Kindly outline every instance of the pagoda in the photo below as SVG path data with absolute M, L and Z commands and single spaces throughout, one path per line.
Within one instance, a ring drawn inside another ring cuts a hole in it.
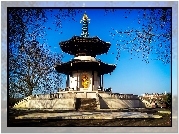
M 63 52 L 73 55 L 75 56 L 72 60 L 65 63 L 54 65 L 57 72 L 65 74 L 67 77 L 66 82 L 66 86 L 65 90 L 60 90 L 59 92 L 52 94 L 46 94 L 32 95 L 25 98 L 20 101 L 13 106 L 13 108 L 18 109 L 22 108 L 29 109 L 58 109 L 75 110 L 81 109 L 85 110 L 106 109 L 113 109 L 143 107 L 149 107 L 152 105 L 145 100 L 140 100 L 139 95 L 127 94 L 112 93 L 108 87 L 108 90 L 104 90 L 103 83 L 103 78 L 104 74 L 108 74 L 114 71 L 117 66 L 105 63 L 100 60 L 96 59 L 96 55 L 107 53 L 111 45 L 109 42 L 105 42 L 100 39 L 96 36 L 97 37 L 89 37 L 88 29 L 88 25 L 89 21 L 88 17 L 85 13 L 81 21 L 82 23 L 82 31 L 81 36 L 74 36 L 69 40 L 60 42 L 59 44 Z
M 112 72 L 113 72 L 116 67 L 115 65 L 105 63 L 100 60 L 96 59 L 96 56 L 102 54 L 107 53 L 111 45 L 109 42 L 102 41 L 101 39 L 96 36 L 94 37 L 89 37 L 88 29 L 88 25 L 90 21 L 90 20 L 85 12 L 80 23 L 82 22 L 82 31 L 81 36 L 74 36 L 70 39 L 65 41 L 60 42 L 59 44 L 62 51 L 71 55 L 75 55 L 73 59 L 65 63 L 55 65 L 55 70 L 59 73 L 65 74 L 67 77 L 66 82 L 66 86 L 65 91 L 70 91 L 77 92 L 81 91 L 82 92 L 88 91 L 89 92 L 98 92 L 99 90 L 103 91 L 103 78 L 104 74 L 108 74 Z

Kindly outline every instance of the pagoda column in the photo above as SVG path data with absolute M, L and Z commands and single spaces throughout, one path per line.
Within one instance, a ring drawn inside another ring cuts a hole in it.
M 101 89 L 101 75 L 99 75 L 99 83 Z
M 103 85 L 103 74 L 102 77 L 102 90 L 104 88 Z
M 92 92 L 94 89 L 94 70 L 92 70 Z
M 66 79 L 67 77 L 66 82 L 66 88 L 67 86 L 68 74 L 67 76 Z
M 69 87 L 69 75 L 68 73 L 66 83 L 66 87 Z
M 77 72 L 77 91 L 78 89 L 79 85 L 78 87 L 78 80 L 79 82 L 78 78 L 79 80 L 78 76 L 79 78 L 78 69 Z

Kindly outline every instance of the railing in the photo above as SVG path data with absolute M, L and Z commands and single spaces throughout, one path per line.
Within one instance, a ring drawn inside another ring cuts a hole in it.
M 50 99 L 63 98 L 73 98 L 77 95 L 73 93 L 56 93 L 54 94 L 43 94 L 33 95 L 32 99 Z
M 121 94 L 115 93 L 117 94 L 113 93 L 99 93 L 100 95 L 100 97 L 105 98 L 109 98 L 113 99 L 111 98 L 116 99 L 114 98 L 119 99 L 139 99 L 138 95 L 128 94 Z

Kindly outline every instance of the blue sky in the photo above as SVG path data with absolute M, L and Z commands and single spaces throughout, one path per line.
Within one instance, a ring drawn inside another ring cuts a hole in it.
M 164 60 L 168 59 L 162 56 L 167 53 L 169 60 L 170 58 L 170 50 L 171 44 L 169 38 L 165 43 L 166 37 L 160 37 L 157 41 L 157 37 L 162 33 L 166 33 L 170 32 L 170 24 L 164 24 L 165 28 L 160 28 L 153 25 L 153 29 L 151 30 L 151 34 L 155 35 L 151 43 L 146 43 L 147 46 L 153 46 L 153 50 L 148 55 L 143 58 L 142 55 L 145 52 L 140 49 L 138 49 L 141 44 L 139 42 L 143 42 L 143 38 L 137 38 L 136 41 L 130 42 L 135 37 L 136 32 L 132 33 L 131 31 L 130 35 L 122 33 L 122 34 L 117 33 L 117 31 L 130 31 L 131 29 L 136 30 L 142 33 L 143 24 L 148 25 L 149 19 L 145 19 L 141 17 L 144 12 L 141 10 L 133 9 L 130 11 L 126 9 L 121 9 L 114 12 L 109 12 L 105 15 L 104 10 L 100 9 L 80 9 L 81 12 L 77 13 L 74 17 L 75 21 L 73 21 L 72 17 L 66 17 L 66 19 L 61 19 L 61 28 L 54 27 L 51 23 L 58 20 L 54 20 L 54 14 L 58 13 L 54 9 L 52 13 L 52 18 L 47 21 L 49 21 L 46 27 L 50 27 L 53 29 L 47 31 L 47 43 L 53 47 L 48 48 L 53 52 L 62 52 L 59 46 L 59 41 L 64 41 L 69 39 L 75 35 L 80 36 L 81 32 L 82 24 L 79 23 L 85 11 L 91 20 L 89 26 L 89 33 L 90 37 L 97 36 L 101 39 L 107 42 L 111 42 L 111 47 L 107 54 L 96 56 L 104 62 L 117 65 L 116 69 L 110 75 L 108 74 L 104 75 L 104 88 L 112 87 L 113 92 L 126 93 L 140 94 L 145 93 L 151 93 L 156 92 L 161 93 L 166 91 L 169 92 L 171 91 L 171 62 L 165 64 Z M 65 58 L 63 60 L 64 63 L 68 61 L 74 57 L 67 54 L 64 54 Z M 120 49 L 120 57 L 116 60 L 117 54 L 117 49 Z M 132 51 L 132 56 L 128 50 L 133 50 L 133 48 L 140 51 L 137 53 L 136 51 Z M 155 24 L 161 24 L 163 23 L 157 20 L 156 19 Z M 127 46 L 122 42 L 125 38 L 125 42 L 129 42 Z M 145 13 L 149 15 L 149 10 L 146 10 Z M 156 9 L 156 17 L 158 17 L 158 12 Z M 145 31 L 147 31 L 149 27 L 145 27 Z M 146 58 L 149 62 L 148 64 L 145 62 Z M 169 20 L 171 16 L 168 15 L 167 17 Z M 163 54 L 155 54 L 158 52 Z M 157 57 L 158 55 L 162 55 L 161 57 Z M 57 31 L 53 30 L 57 28 Z M 121 44 L 119 46 L 115 44 Z M 133 46 L 134 43 L 137 46 Z M 50 14 L 48 13 L 48 14 L 50 18 Z M 161 45 L 159 48 L 159 43 Z M 126 47 L 129 49 L 125 49 Z

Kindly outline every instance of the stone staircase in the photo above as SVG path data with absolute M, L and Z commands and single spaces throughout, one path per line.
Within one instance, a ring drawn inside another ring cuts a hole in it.
M 21 108 L 28 108 L 28 104 L 30 100 L 32 97 L 33 96 L 29 96 L 25 98 L 16 103 L 13 107 L 14 108 L 18 108 L 16 109 Z
M 97 108 L 96 98 L 76 98 L 76 110 L 96 110 Z

